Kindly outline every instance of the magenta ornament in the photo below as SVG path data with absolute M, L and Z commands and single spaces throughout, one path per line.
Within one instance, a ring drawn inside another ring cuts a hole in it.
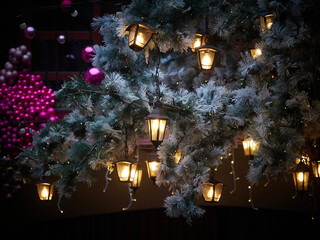
M 28 27 L 24 29 L 24 33 L 25 37 L 29 39 L 33 39 L 35 36 L 35 28 L 31 26 Z
M 87 82 L 92 86 L 100 86 L 102 81 L 104 78 L 104 73 L 99 69 L 95 67 L 90 67 L 85 73 L 85 78 L 86 82 Z
M 87 46 L 82 50 L 81 54 L 82 58 L 85 62 L 91 62 L 93 58 L 95 55 L 95 54 L 94 50 L 92 46 Z

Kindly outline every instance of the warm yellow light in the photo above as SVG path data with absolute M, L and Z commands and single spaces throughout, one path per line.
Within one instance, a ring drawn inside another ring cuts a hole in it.
M 298 182 L 303 182 L 304 178 L 304 173 L 303 172 L 299 172 L 298 174 L 297 172 L 297 178 Z
M 138 171 L 137 169 L 133 180 L 130 184 L 129 182 L 130 185 L 130 189 L 131 187 L 134 191 L 139 188 L 141 184 L 142 174 L 142 169 L 138 169 Z
M 259 144 L 258 142 L 253 140 L 252 138 L 249 138 L 243 141 L 243 147 L 245 156 L 250 156 L 254 155 L 254 154 L 259 148 Z
M 40 198 L 44 198 L 47 199 L 49 194 L 49 192 L 47 188 L 45 186 L 42 190 L 40 196 L 41 194 Z
M 302 194 L 307 191 L 308 187 L 309 177 L 309 168 L 307 164 L 305 163 L 303 158 L 302 157 L 299 163 L 296 167 L 296 168 L 293 172 L 293 174 L 294 184 L 297 192 Z
M 266 14 L 268 15 L 259 16 L 261 29 L 263 32 L 267 29 L 270 30 L 273 24 L 273 20 L 275 15 L 273 14 Z
M 181 153 L 182 155 L 181 150 L 179 147 L 173 156 L 174 161 L 177 165 L 178 164 L 181 158 Z
M 251 54 L 254 59 L 262 55 L 262 50 L 259 48 L 255 48 L 257 49 L 252 49 L 250 50 Z
M 207 202 L 219 202 L 222 192 L 223 184 L 220 182 L 216 182 L 218 183 L 204 183 L 202 184 L 203 194 L 204 200 Z
M 41 200 L 52 200 L 53 190 L 53 184 L 48 183 L 44 182 L 41 182 L 36 184 L 39 198 Z
M 156 172 L 159 166 L 159 162 L 151 162 L 150 161 L 149 166 L 151 172 Z
M 194 43 L 193 48 L 197 48 L 201 46 L 201 39 L 196 39 Z
M 145 44 L 144 35 L 142 33 L 138 33 L 137 38 L 136 36 L 135 44 L 138 45 L 138 46 L 143 48 Z
M 267 29 L 271 29 L 273 23 L 273 19 L 274 15 L 272 14 L 265 16 L 266 21 L 266 25 Z
M 316 160 L 318 161 L 311 161 L 312 165 L 312 166 L 314 177 L 319 178 L 320 178 L 320 160 Z
M 192 44 L 191 48 L 192 52 L 194 52 L 200 47 L 206 44 L 208 37 L 207 35 L 197 34 L 195 34 L 195 39 L 193 43 Z
M 117 172 L 119 179 L 122 182 L 132 182 L 134 178 L 136 172 L 137 166 L 137 164 L 133 163 L 132 163 L 128 161 L 122 160 L 124 161 L 119 161 L 114 164 L 116 164 Z
M 160 162 L 158 161 L 149 161 L 151 162 L 146 161 L 147 168 L 148 172 L 148 177 L 151 179 L 155 179 L 156 177 L 156 175 L 160 165 Z
M 163 141 L 164 134 L 166 125 L 166 120 L 156 119 L 151 119 L 150 121 L 151 123 L 149 129 L 149 135 L 151 136 L 151 140 L 154 141 Z
M 213 62 L 213 60 L 210 54 L 208 53 L 204 53 L 202 56 L 202 68 L 205 69 L 211 69 L 211 66 Z
M 149 120 L 151 121 L 151 128 L 149 132 L 151 136 L 151 140 L 155 141 L 157 140 L 159 125 L 159 119 L 153 119 Z
M 212 69 L 215 57 L 215 54 L 218 52 L 213 47 L 205 45 L 200 47 L 197 52 L 199 68 L 203 70 L 210 70 Z
M 138 52 L 142 50 L 149 41 L 154 33 L 155 33 L 152 29 L 142 24 L 130 24 L 126 29 L 127 32 L 128 30 L 128 43 L 130 48 Z

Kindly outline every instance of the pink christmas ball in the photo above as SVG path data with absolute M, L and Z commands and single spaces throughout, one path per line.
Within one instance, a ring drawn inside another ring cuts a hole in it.
M 94 50 L 92 46 L 87 46 L 82 50 L 81 55 L 83 60 L 87 62 L 91 62 L 94 56 L 95 55 Z
M 43 111 L 42 110 L 39 114 L 39 119 L 42 120 L 46 120 L 48 117 L 47 113 Z
M 25 27 L 24 33 L 25 37 L 29 39 L 33 39 L 35 36 L 35 28 L 31 26 L 30 26 L 26 28 Z
M 85 74 L 85 79 L 90 85 L 95 86 L 100 86 L 102 81 L 104 78 L 104 73 L 99 69 L 95 67 L 92 67 L 88 69 Z
M 67 12 L 71 11 L 70 10 L 70 6 L 71 8 L 72 1 L 68 0 L 63 0 L 60 5 L 62 11 Z
M 47 109 L 47 114 L 50 116 L 54 116 L 55 114 L 55 109 L 51 107 Z

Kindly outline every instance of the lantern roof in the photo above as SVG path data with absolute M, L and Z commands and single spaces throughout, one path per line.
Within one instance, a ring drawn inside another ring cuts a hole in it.
M 214 46 L 210 45 L 202 45 L 202 46 L 198 48 L 198 50 L 208 48 L 215 50 L 217 52 L 221 51 L 220 50 L 220 49 Z
M 155 106 L 151 113 L 144 119 L 154 119 L 169 120 L 169 118 L 161 107 L 161 102 L 159 101 L 158 100 L 155 104 Z

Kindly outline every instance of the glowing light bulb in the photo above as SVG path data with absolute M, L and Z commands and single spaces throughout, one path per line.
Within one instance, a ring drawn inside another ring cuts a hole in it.
M 303 172 L 299 172 L 297 176 L 298 183 L 299 182 L 303 182 L 304 180 L 304 176 Z
M 143 34 L 142 33 L 138 33 L 137 37 L 136 38 L 135 44 L 139 46 L 140 47 L 144 47 L 145 43 Z
M 129 166 L 125 166 L 127 167 L 123 167 L 123 169 L 121 173 L 121 177 L 124 178 L 128 178 L 129 174 Z
M 44 187 L 41 192 L 41 198 L 47 199 L 49 194 L 49 192 L 47 188 L 45 187 Z
M 157 171 L 158 167 L 159 167 L 159 163 L 157 162 L 151 162 L 149 163 L 150 171 L 154 172 Z
M 157 137 L 159 125 L 159 120 L 157 119 L 153 120 L 151 120 L 151 126 L 152 140 L 157 140 Z
M 197 48 L 201 46 L 201 39 L 196 39 L 194 43 L 194 48 Z
M 205 53 L 202 58 L 202 68 L 205 69 L 210 69 L 212 64 L 212 59 L 209 53 Z

